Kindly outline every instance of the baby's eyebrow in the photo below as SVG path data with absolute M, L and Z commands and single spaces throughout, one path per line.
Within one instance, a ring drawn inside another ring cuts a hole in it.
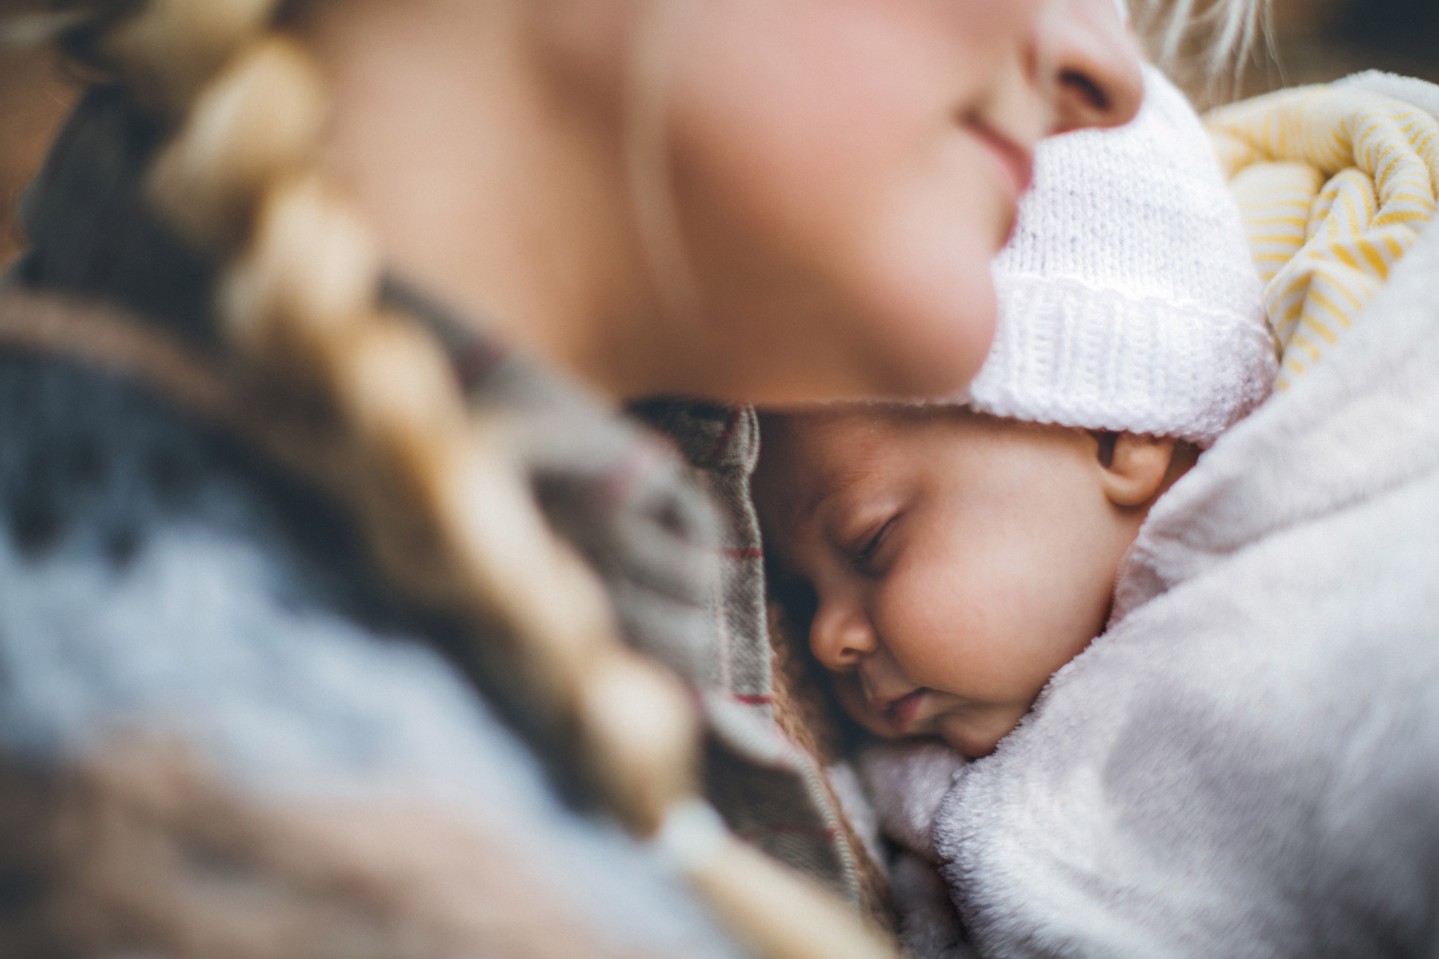
M 857 465 L 844 469 L 830 471 L 822 475 L 812 491 L 801 503 L 795 515 L 795 525 L 810 522 L 824 505 L 833 498 L 851 488 L 853 484 L 868 474 L 867 470 Z
M 845 489 L 845 484 L 836 479 L 832 479 L 818 485 L 805 500 L 796 514 L 796 523 L 806 523 L 811 521 L 824 504 Z

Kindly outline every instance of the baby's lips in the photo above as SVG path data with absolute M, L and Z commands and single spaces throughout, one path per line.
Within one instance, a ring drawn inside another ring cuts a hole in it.
M 920 688 L 890 701 L 881 712 L 893 728 L 901 735 L 909 734 L 918 718 L 929 690 L 925 688 Z

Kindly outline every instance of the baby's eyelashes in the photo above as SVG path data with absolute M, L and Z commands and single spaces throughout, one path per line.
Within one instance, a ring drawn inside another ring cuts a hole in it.
M 882 568 L 882 560 L 886 545 L 898 519 L 898 514 L 887 518 L 881 522 L 866 529 L 847 549 L 851 566 L 858 572 L 864 575 L 876 575 Z

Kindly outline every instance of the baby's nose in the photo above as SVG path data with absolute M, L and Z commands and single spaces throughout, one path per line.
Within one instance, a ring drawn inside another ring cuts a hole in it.
M 824 603 L 817 610 L 810 626 L 810 647 L 817 660 L 827 669 L 838 672 L 853 670 L 863 658 L 877 648 L 874 632 L 866 616 L 856 606 L 846 603 Z

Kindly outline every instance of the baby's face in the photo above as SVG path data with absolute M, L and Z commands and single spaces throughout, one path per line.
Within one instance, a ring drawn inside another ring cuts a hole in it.
M 1017 424 L 953 409 L 863 408 L 768 419 L 754 491 L 778 578 L 811 592 L 815 604 L 809 639 L 814 655 L 834 676 L 840 703 L 859 724 L 882 737 L 938 736 L 969 757 L 985 756 L 1021 720 L 1053 673 L 1080 652 L 1105 626 L 1120 560 L 1141 520 L 1113 506 L 1104 489 L 1095 438 L 1082 431 Z

